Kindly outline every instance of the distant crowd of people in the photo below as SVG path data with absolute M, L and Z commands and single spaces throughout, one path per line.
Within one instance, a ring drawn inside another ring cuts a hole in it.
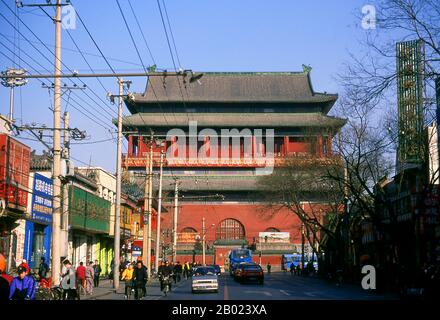
M 120 274 L 120 280 L 125 282 L 125 292 L 124 290 L 125 299 L 128 299 L 129 295 L 132 290 L 134 291 L 135 299 L 138 299 L 146 296 L 147 292 L 146 287 L 148 280 L 148 275 L 147 268 L 141 260 L 131 262 L 127 260 L 121 262 L 119 270 Z M 176 284 L 183 279 L 187 279 L 191 277 L 194 267 L 202 265 L 199 263 L 192 263 L 186 262 L 182 265 L 179 260 L 175 263 L 166 260 L 161 262 L 161 264 L 158 268 L 157 272 L 162 290 L 164 289 L 164 279 L 169 278 Z M 167 282 L 168 286 L 171 291 L 171 282 Z
M 81 261 L 76 269 L 67 258 L 63 263 L 61 274 L 61 287 L 63 290 L 63 300 L 67 300 L 80 299 L 81 295 L 93 295 L 93 288 L 99 286 L 99 282 L 102 269 L 98 260 L 90 261 L 86 265 Z

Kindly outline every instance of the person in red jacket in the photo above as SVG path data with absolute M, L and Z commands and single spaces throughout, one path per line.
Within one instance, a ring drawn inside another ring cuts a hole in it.
M 17 267 L 24 267 L 26 271 L 26 275 L 29 275 L 29 270 L 30 272 L 29 266 L 26 259 L 23 259 L 21 264 Z
M 85 289 L 86 273 L 86 268 L 83 264 L 83 262 L 80 262 L 80 264 L 77 269 L 76 272 L 77 285 L 78 295 L 80 295 L 82 291 L 84 295 L 86 293 Z

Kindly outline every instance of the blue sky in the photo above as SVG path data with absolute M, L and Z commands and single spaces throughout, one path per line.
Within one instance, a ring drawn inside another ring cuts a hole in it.
M 198 71 L 300 71 L 302 64 L 311 65 L 314 90 L 338 93 L 340 89 L 334 78 L 349 59 L 349 53 L 362 54 L 358 41 L 364 33 L 357 16 L 368 1 L 351 0 L 290 1 L 225 0 L 221 1 L 191 0 L 165 0 L 182 68 Z M 105 89 L 94 79 L 85 79 L 87 90 L 77 90 L 71 93 L 69 106 L 63 100 L 62 109 L 71 112 L 71 126 L 87 131 L 89 139 L 78 144 L 72 145 L 72 157 L 82 161 L 74 164 L 82 166 L 87 163 L 115 172 L 116 148 L 115 141 L 95 142 L 110 139 L 111 134 L 96 122 L 115 129 L 110 123 L 110 119 L 115 116 L 116 106 L 106 103 L 106 90 L 117 92 L 116 79 L 102 79 Z M 113 68 L 118 72 L 143 70 L 115 0 L 76 0 L 72 3 Z M 0 0 L 0 12 L 14 25 L 18 26 L 20 31 L 42 54 L 38 52 L 22 36 L 18 42 L 18 32 L 0 16 L 0 43 L 7 45 L 10 51 L 0 44 L 0 71 L 14 65 L 10 59 L 17 61 L 20 54 L 22 64 L 30 73 L 47 72 L 43 67 L 53 71 L 53 67 L 43 56 L 53 62 L 53 57 L 8 9 L 2 1 L 15 11 L 15 0 Z M 158 68 L 172 70 L 173 66 L 156 0 L 130 0 L 133 6 Z M 16 91 L 14 113 L 18 123 L 36 123 L 53 127 L 52 113 L 49 109 L 54 97 L 41 87 L 41 82 L 32 78 L 27 85 Z M 37 8 L 18 8 L 18 16 L 52 51 L 54 42 L 54 25 L 47 15 Z M 76 27 L 70 33 L 95 71 L 105 73 L 111 72 L 77 18 Z M 64 29 L 62 35 L 62 59 L 68 68 L 84 73 L 91 72 Z M 153 64 L 134 19 L 127 0 L 119 0 L 140 50 L 145 66 Z M 9 107 L 9 89 L 0 86 L 0 113 L 7 114 Z M 143 92 L 147 80 L 140 78 L 132 78 L 132 91 Z M 43 148 L 40 143 L 24 139 L 21 140 L 40 152 Z M 81 110 L 78 104 L 91 111 L 83 111 L 88 117 L 73 108 L 73 104 Z M 23 0 L 24 4 L 46 2 L 31 0 Z M 47 8 L 48 14 L 53 15 L 53 9 Z M 31 138 L 24 133 L 23 138 Z M 36 62 L 25 55 L 30 55 Z M 125 108 L 124 114 L 129 114 Z

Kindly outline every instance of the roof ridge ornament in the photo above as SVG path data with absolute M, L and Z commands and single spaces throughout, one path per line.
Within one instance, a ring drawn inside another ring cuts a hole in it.
M 303 72 L 306 73 L 310 73 L 312 69 L 313 68 L 309 65 L 302 64 Z

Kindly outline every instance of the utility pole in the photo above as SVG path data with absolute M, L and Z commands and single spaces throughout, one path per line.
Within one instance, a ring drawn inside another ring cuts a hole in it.
M 53 112 L 54 118 L 53 149 L 53 205 L 52 238 L 52 272 L 54 285 L 59 285 L 60 263 L 60 234 L 61 230 L 60 226 L 61 214 L 60 216 L 61 210 L 60 202 L 61 196 L 61 181 L 60 176 L 61 170 L 61 147 L 60 149 L 61 135 L 60 125 L 61 121 L 61 77 L 60 79 L 61 72 L 61 0 L 56 0 L 56 7 L 55 28 L 55 61 L 54 98 L 54 108 Z
M 121 184 L 122 162 L 122 110 L 123 88 L 124 83 L 122 78 L 119 78 L 118 81 L 119 92 L 118 101 L 118 127 L 117 148 L 117 152 L 116 185 L 116 200 L 114 232 L 114 257 L 115 261 L 114 264 L 113 277 L 114 275 L 113 283 L 113 287 L 115 291 L 119 288 L 119 275 L 120 253 L 120 223 L 121 201 Z
M 68 255 L 68 239 L 69 223 L 68 219 L 69 215 L 69 188 L 68 181 L 65 180 L 63 183 L 63 209 L 61 219 L 61 231 L 63 236 L 62 239 L 62 249 L 59 255 L 63 257 Z M 64 119 L 64 141 L 63 158 L 68 161 L 70 158 L 70 134 L 69 130 L 70 120 L 70 116 L 68 112 L 64 112 L 63 121 Z M 66 162 L 66 169 L 68 169 L 67 166 Z
M 176 178 L 175 183 L 175 187 L 174 202 L 174 206 L 173 225 L 173 237 L 172 254 L 172 258 L 173 262 L 176 262 L 177 248 L 177 225 L 178 205 L 178 181 Z
M 304 269 L 305 261 L 305 241 L 304 228 L 304 224 L 302 221 L 301 228 L 301 268 Z
M 149 221 L 148 217 L 149 199 L 149 186 L 150 188 L 149 179 L 149 172 L 150 164 L 149 166 L 150 159 L 150 155 L 147 151 L 146 156 L 146 169 L 144 199 L 144 215 L 143 220 L 144 224 L 143 229 L 143 252 L 142 256 L 143 262 L 145 266 L 148 266 L 147 262 L 148 242 L 148 227 L 147 225 Z
M 151 246 L 152 238 L 152 204 L 153 200 L 152 196 L 153 188 L 153 140 L 154 136 L 152 131 L 151 133 L 150 138 L 150 154 L 149 159 L 150 159 L 149 163 L 148 180 L 149 186 L 148 191 L 148 227 L 147 256 L 147 272 L 148 278 L 150 278 L 151 272 L 151 250 L 152 244 Z
M 202 220 L 202 265 L 204 266 L 206 265 L 205 256 L 206 253 L 205 252 L 206 241 L 205 238 L 206 233 L 205 224 L 205 217 L 203 217 Z
M 155 262 L 155 268 L 156 272 L 157 272 L 159 265 L 160 240 L 161 232 L 161 217 L 162 195 L 162 186 L 163 168 L 163 164 L 165 152 L 161 149 L 160 158 L 160 163 L 159 180 L 158 201 L 157 221 L 156 238 Z

